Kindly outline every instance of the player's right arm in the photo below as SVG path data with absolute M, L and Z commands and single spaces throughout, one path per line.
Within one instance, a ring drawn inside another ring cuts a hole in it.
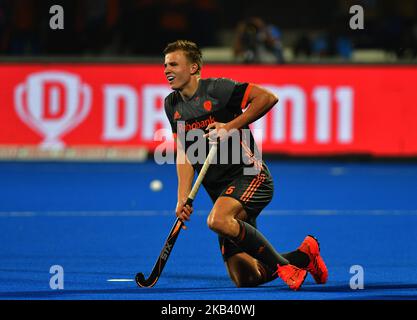
M 177 157 L 176 162 L 178 181 L 178 200 L 176 210 L 176 216 L 184 222 L 190 220 L 190 216 L 193 210 L 192 206 L 184 206 L 184 205 L 191 190 L 194 176 L 194 169 L 190 163 L 187 157 L 183 147 L 179 138 L 177 138 Z M 186 229 L 185 225 L 183 228 Z
M 193 180 L 194 176 L 194 170 L 192 166 L 188 160 L 185 153 L 184 148 L 179 137 L 177 137 L 177 125 L 174 120 L 174 113 L 175 109 L 173 106 L 175 103 L 175 95 L 176 94 L 172 93 L 165 98 L 164 105 L 165 110 L 166 114 L 171 126 L 174 137 L 176 141 L 177 153 L 176 165 L 177 169 L 178 183 L 178 187 L 176 211 L 176 216 L 184 222 L 189 220 L 189 218 L 193 210 L 189 205 L 184 206 L 189 194 L 191 190 Z M 183 226 L 184 230 L 187 227 Z

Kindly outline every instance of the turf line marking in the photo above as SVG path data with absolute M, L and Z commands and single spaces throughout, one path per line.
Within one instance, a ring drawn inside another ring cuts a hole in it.
M 108 279 L 107 282 L 133 282 L 136 280 L 132 279 Z
M 47 217 L 141 217 L 170 216 L 174 217 L 175 215 L 173 210 L 137 210 L 135 211 L 21 211 L 0 211 L 0 218 L 7 218 L 11 217 L 18 218 Z M 302 216 L 362 216 L 417 216 L 417 210 L 401 210 L 403 209 L 394 210 L 377 209 L 371 210 L 343 210 L 321 209 L 313 209 L 309 210 L 264 210 L 262 213 L 263 216 Z M 208 215 L 209 210 L 196 210 L 193 215 L 204 216 Z

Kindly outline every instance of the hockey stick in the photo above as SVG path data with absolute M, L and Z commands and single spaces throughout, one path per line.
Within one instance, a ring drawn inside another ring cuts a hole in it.
M 172 228 L 160 254 L 151 272 L 150 276 L 146 280 L 143 273 L 137 273 L 135 279 L 136 283 L 141 287 L 152 287 L 156 284 L 171 253 L 174 245 L 178 236 L 183 225 L 183 221 L 177 218 Z M 200 172 L 189 194 L 185 205 L 189 205 L 191 206 L 199 188 L 212 161 L 216 153 L 217 149 L 217 144 L 213 144 L 206 159 Z

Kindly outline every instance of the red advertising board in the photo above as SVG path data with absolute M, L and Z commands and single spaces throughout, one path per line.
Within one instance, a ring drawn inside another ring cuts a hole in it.
M 417 155 L 417 67 L 366 66 L 262 66 L 208 65 L 203 68 L 203 77 L 227 77 L 238 81 L 255 83 L 266 87 L 278 95 L 280 101 L 266 116 L 252 125 L 256 137 L 262 140 L 263 152 L 275 152 L 299 155 L 371 154 L 378 156 L 404 156 Z M 17 65 L 0 65 L 0 146 L 17 145 L 47 148 L 84 146 L 121 147 L 147 147 L 153 149 L 161 142 L 155 140 L 155 133 L 162 128 L 171 130 L 163 109 L 164 97 L 171 92 L 163 73 L 163 65 L 133 65 L 29 64 Z

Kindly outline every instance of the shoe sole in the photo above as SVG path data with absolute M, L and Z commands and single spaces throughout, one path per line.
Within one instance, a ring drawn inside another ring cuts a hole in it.
M 327 267 L 324 262 L 325 261 L 321 258 L 320 251 L 321 253 L 320 247 L 320 243 L 317 238 L 312 235 L 307 235 L 312 238 L 316 241 L 316 242 L 318 246 L 318 250 L 319 252 L 318 256 L 320 257 L 323 262 L 323 263 L 326 267 L 327 270 Z M 313 276 L 314 279 L 317 284 L 325 284 L 327 281 L 328 276 L 327 278 L 326 276 L 326 280 L 324 282 L 320 279 L 317 281 L 315 277 Z

